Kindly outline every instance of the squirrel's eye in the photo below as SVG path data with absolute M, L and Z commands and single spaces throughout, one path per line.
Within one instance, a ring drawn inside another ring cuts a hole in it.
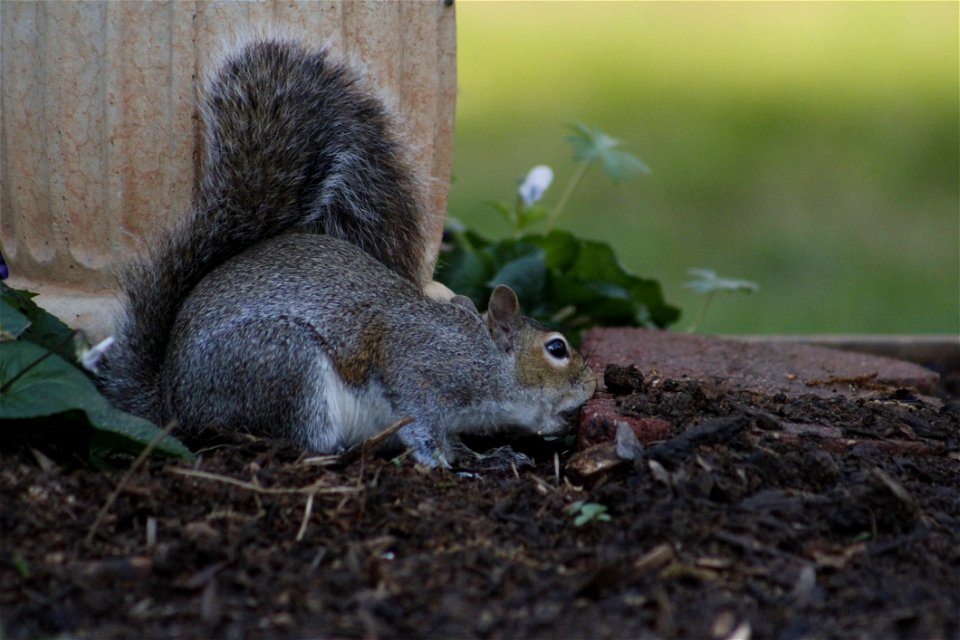
M 569 355 L 566 343 L 562 338 L 553 338 L 544 345 L 547 352 L 553 357 L 559 360 L 567 358 Z

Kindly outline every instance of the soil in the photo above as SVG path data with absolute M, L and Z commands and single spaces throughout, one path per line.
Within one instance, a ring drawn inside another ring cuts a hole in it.
M 470 474 L 419 469 L 409 460 L 363 456 L 347 462 L 309 456 L 281 442 L 211 431 L 187 442 L 199 455 L 195 465 L 152 459 L 131 473 L 109 474 L 51 458 L 55 454 L 5 446 L 0 453 L 0 635 L 11 639 L 68 635 L 81 638 L 528 637 L 858 638 L 954 638 L 960 636 L 960 403 L 945 392 L 882 382 L 883 375 L 808 384 L 791 392 L 738 382 L 736 377 L 674 375 L 633 361 L 604 363 L 591 354 L 606 379 L 606 402 L 629 425 L 657 425 L 661 434 L 614 456 L 602 470 L 585 471 L 570 460 L 611 448 L 605 442 L 575 454 L 569 442 L 513 441 L 537 460 L 536 468 Z M 498 440 L 472 442 L 476 447 L 504 443 Z

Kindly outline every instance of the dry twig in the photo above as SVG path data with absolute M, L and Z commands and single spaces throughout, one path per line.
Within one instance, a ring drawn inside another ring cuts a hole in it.
M 260 494 L 284 495 L 299 494 L 308 494 L 313 495 L 354 493 L 358 490 L 354 487 L 325 487 L 321 486 L 322 479 L 304 487 L 284 488 L 263 487 L 256 483 L 239 480 L 231 477 L 198 470 L 175 467 L 169 469 L 170 472 L 180 475 L 224 483 Z
M 315 493 L 308 494 L 304 510 L 303 518 L 295 539 L 298 543 L 302 540 L 306 532 L 307 527 L 313 508 Z
M 387 440 L 393 436 L 402 428 L 414 421 L 413 417 L 407 416 L 396 422 L 383 431 L 368 439 L 359 445 L 350 449 L 339 456 L 339 463 L 344 465 L 353 461 L 358 457 L 362 458 L 374 451 Z
M 90 545 L 103 519 L 131 478 L 160 442 L 170 434 L 177 424 L 177 420 L 172 420 L 163 430 L 156 434 L 134 461 L 98 513 L 84 540 L 84 545 Z

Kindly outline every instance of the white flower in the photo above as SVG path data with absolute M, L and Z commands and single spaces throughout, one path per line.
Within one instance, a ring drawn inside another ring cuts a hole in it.
M 552 182 L 553 178 L 553 171 L 549 166 L 543 165 L 538 165 L 531 169 L 520 186 L 518 190 L 519 195 L 526 207 L 530 207 L 540 201 Z
M 109 336 L 98 344 L 91 347 L 81 346 L 77 349 L 78 358 L 82 366 L 89 371 L 96 374 L 98 371 L 98 364 L 105 353 L 114 343 L 114 336 Z

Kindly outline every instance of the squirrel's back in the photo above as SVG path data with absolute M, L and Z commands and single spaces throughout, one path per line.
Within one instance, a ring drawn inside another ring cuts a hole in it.
M 325 51 L 308 49 L 292 41 L 258 40 L 227 56 L 205 89 L 201 110 L 205 125 L 205 154 L 199 191 L 191 210 L 138 260 L 127 267 L 120 276 L 125 308 L 114 332 L 117 342 L 104 363 L 100 386 L 119 407 L 159 423 L 164 419 L 158 387 L 167 343 L 182 301 L 208 273 L 246 248 L 292 230 L 326 234 L 345 239 L 418 286 L 430 280 L 431 269 L 423 199 L 401 144 L 393 136 L 394 127 L 381 102 L 366 91 L 350 70 L 331 60 Z
M 192 291 L 183 304 L 169 342 L 161 380 L 165 416 L 176 417 L 188 431 L 211 426 L 286 438 L 313 452 L 334 453 L 363 442 L 404 417 L 413 419 L 397 436 L 422 465 L 446 464 L 464 452 L 455 445 L 460 433 L 487 433 L 504 427 L 549 434 L 564 428 L 564 414 L 586 400 L 596 387 L 594 374 L 561 335 L 519 315 L 517 296 L 507 287 L 495 288 L 485 320 L 466 299 L 438 300 L 350 243 L 327 235 L 292 233 L 261 242 L 216 268 Z M 511 453 L 503 463 L 524 461 Z
M 325 235 L 292 233 L 262 242 L 224 263 L 208 275 L 186 298 L 171 335 L 161 382 L 165 417 L 176 416 L 187 429 L 211 425 L 285 437 L 314 451 L 331 452 L 362 438 L 350 434 L 372 435 L 405 415 L 417 415 L 419 405 L 441 404 L 421 397 L 424 389 L 435 391 L 445 385 L 458 387 L 437 363 L 454 363 L 461 373 L 469 371 L 470 388 L 480 390 L 496 379 L 499 352 L 487 335 L 477 310 L 429 298 L 419 288 L 347 242 Z M 465 403 L 470 394 L 460 393 Z

